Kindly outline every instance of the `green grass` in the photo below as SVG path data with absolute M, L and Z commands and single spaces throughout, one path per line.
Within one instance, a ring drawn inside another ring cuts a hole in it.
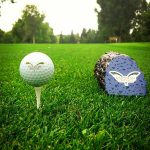
M 150 43 L 125 43 L 123 44 L 109 44 L 69 45 L 29 44 L 0 45 L 0 149 L 34 149 L 41 150 L 52 149 L 63 150 L 67 149 L 80 150 L 112 149 L 116 150 L 129 149 L 135 149 L 140 150 L 149 149 L 150 143 L 150 95 L 149 93 L 144 97 L 108 96 L 103 90 L 99 88 L 96 80 L 93 75 L 94 65 L 101 55 L 107 51 L 112 50 L 127 54 L 136 60 L 138 65 L 145 75 L 145 78 L 148 84 L 147 87 L 148 92 L 150 88 Z M 48 84 L 43 87 L 42 96 L 42 109 L 36 111 L 36 105 L 34 89 L 30 86 L 23 82 L 19 74 L 19 66 L 20 62 L 25 55 L 34 51 L 40 51 L 49 55 L 53 60 L 55 67 L 55 72 L 54 77 Z

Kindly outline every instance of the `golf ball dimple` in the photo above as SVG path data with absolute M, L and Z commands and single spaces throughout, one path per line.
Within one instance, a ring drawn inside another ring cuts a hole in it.
M 21 77 L 29 84 L 35 87 L 39 87 L 45 84 L 49 81 L 52 76 L 54 72 L 54 65 L 52 61 L 46 54 L 39 52 L 34 52 L 25 56 L 22 60 L 20 64 L 20 68 L 19 69 Z

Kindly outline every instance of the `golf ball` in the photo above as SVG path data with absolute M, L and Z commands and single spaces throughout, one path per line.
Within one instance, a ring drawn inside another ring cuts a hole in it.
M 22 60 L 20 64 L 20 68 L 19 69 L 21 77 L 29 84 L 35 87 L 39 87 L 45 84 L 49 81 L 52 76 L 54 72 L 54 65 L 52 61 L 46 54 L 39 52 L 34 52 L 25 56 Z

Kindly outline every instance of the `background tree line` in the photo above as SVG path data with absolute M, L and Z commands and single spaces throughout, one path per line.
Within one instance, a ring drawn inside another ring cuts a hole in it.
M 8 32 L 3 32 L 5 31 L 0 30 L 0 43 L 89 43 L 110 42 L 109 37 L 118 37 L 120 42 L 129 42 L 135 41 L 139 42 L 142 41 L 147 42 L 145 41 L 150 41 L 150 3 L 147 3 L 146 0 L 97 0 L 97 2 L 100 7 L 100 11 L 95 10 L 97 14 L 98 20 L 98 29 L 97 31 L 90 29 L 89 30 L 83 29 L 81 35 L 72 33 L 73 31 L 68 35 L 63 35 L 63 32 L 59 35 L 54 35 L 52 27 L 50 27 L 48 23 L 44 22 L 45 17 L 44 14 L 40 14 L 36 6 L 32 5 L 27 5 L 23 11 L 21 18 L 14 24 L 12 30 Z M 1 0 L 2 2 L 7 0 Z
M 75 34 L 74 35 L 73 30 L 70 35 L 63 35 L 62 32 L 59 36 L 59 43 L 95 43 L 99 42 L 97 40 L 97 31 L 91 29 L 87 30 L 84 28 L 82 31 L 81 35 L 77 34 Z
M 0 42 L 3 43 L 3 42 L 6 43 L 54 43 L 56 42 L 56 38 L 53 33 L 53 29 L 50 27 L 48 23 L 44 22 L 44 18 L 45 18 L 44 14 L 40 14 L 36 6 L 32 5 L 27 5 L 23 11 L 23 13 L 20 19 L 14 24 L 12 29 L 10 32 L 6 32 L 6 34 L 4 31 L 0 30 Z
M 44 14 L 40 14 L 36 6 L 32 5 L 27 5 L 23 11 L 22 17 L 18 19 L 13 26 L 11 31 L 7 32 L 0 30 L 0 43 L 94 43 L 96 40 L 96 36 L 97 32 L 94 30 L 89 29 L 87 32 L 86 29 L 83 29 L 81 36 L 79 34 L 75 34 L 74 35 L 73 30 L 70 35 L 63 35 L 62 33 L 59 35 L 54 35 L 53 30 L 49 25 L 48 23 L 44 22 L 44 18 L 45 18 Z
M 147 3 L 146 0 L 101 0 L 97 0 L 98 5 L 100 6 L 101 10 L 99 11 L 96 10 L 98 17 L 98 30 L 99 40 L 102 42 L 108 42 L 109 37 L 115 36 L 118 37 L 121 42 L 136 41 L 150 41 L 150 3 Z

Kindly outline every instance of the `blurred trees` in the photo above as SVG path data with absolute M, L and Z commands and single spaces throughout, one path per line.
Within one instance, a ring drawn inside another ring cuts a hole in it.
M 69 43 L 73 43 L 71 44 L 75 43 L 78 43 L 77 39 L 77 35 L 74 35 L 73 31 L 72 30 L 70 37 Z
M 100 11 L 97 11 L 98 17 L 98 28 L 100 36 L 100 40 L 103 41 L 107 41 L 109 37 L 114 36 L 120 37 L 121 41 L 129 41 L 130 39 L 130 31 L 133 27 L 132 21 L 136 16 L 136 11 L 140 9 L 141 8 L 143 3 L 147 3 L 146 2 L 145 0 L 106 0 L 97 0 L 97 2 L 101 9 Z
M 12 33 L 14 36 L 14 42 L 16 43 L 25 42 L 24 35 L 24 31 L 25 33 L 24 28 L 24 23 L 22 19 L 18 19 L 18 21 L 14 24 L 12 29 Z
M 0 43 L 3 43 L 4 42 L 4 38 L 5 32 L 0 29 Z
M 4 39 L 5 43 L 13 43 L 14 41 L 13 36 L 11 30 L 10 32 L 6 32 L 4 36 Z
M 74 35 L 73 30 L 70 35 L 63 35 L 62 32 L 59 36 L 59 42 L 60 44 L 67 43 L 73 43 L 71 44 L 76 43 L 96 43 L 98 42 L 97 37 L 97 31 L 91 29 L 87 30 L 84 28 L 83 29 L 81 35 L 81 37 L 79 34 L 75 34 Z
M 62 44 L 63 42 L 63 34 L 61 33 L 59 37 L 59 43 Z
M 71 43 L 73 44 L 78 43 L 80 42 L 80 38 L 79 34 L 75 34 L 74 35 L 73 30 L 70 35 L 63 35 L 62 32 L 59 36 L 59 42 L 60 44 Z
M 86 31 L 85 27 L 82 31 L 80 39 L 80 43 L 97 43 L 98 41 L 97 34 L 99 33 L 97 31 L 90 29 L 87 31 Z
M 36 38 L 39 33 L 38 33 L 43 24 L 42 24 L 44 20 L 44 15 L 39 13 L 36 6 L 32 5 L 27 5 L 23 11 L 22 19 L 21 20 L 23 24 L 23 28 L 24 40 L 30 42 L 32 41 L 34 43 L 36 42 Z
M 56 43 L 56 38 L 53 33 L 53 29 L 50 27 L 48 23 L 42 23 L 37 33 L 37 39 L 36 39 L 38 43 Z
M 123 42 L 126 41 L 138 41 L 136 42 L 145 41 L 150 41 L 150 2 L 149 4 L 144 0 L 97 0 L 97 2 L 101 8 L 100 12 L 96 10 L 98 18 L 98 31 L 83 28 L 81 35 L 73 33 L 73 30 L 70 35 L 65 35 L 61 34 L 56 36 L 54 35 L 53 30 L 48 23 L 44 22 L 45 16 L 38 11 L 36 6 L 32 5 L 27 5 L 23 11 L 21 18 L 14 24 L 12 30 L 8 32 L 3 32 L 5 31 L 0 30 L 0 43 L 57 43 L 88 43 L 109 42 L 110 37 L 116 37 Z M 2 0 L 0 2 L 4 1 L 6 0 Z
M 9 32 L 5 33 L 4 31 L 0 30 L 0 35 L 1 35 L 0 39 L 0 43 L 36 43 L 34 42 L 43 43 L 56 43 L 56 38 L 53 33 L 53 29 L 49 26 L 49 24 L 44 22 L 45 15 L 39 13 L 36 6 L 32 5 L 27 5 L 23 11 L 22 17 L 14 24 L 12 30 Z
M 87 32 L 87 43 L 96 43 L 97 41 L 97 31 L 89 29 Z
M 14 36 L 15 42 L 19 42 L 36 43 L 34 42 L 43 43 L 51 43 L 55 42 L 55 39 L 53 34 L 53 30 L 49 25 L 48 23 L 44 23 L 44 19 L 45 17 L 44 15 L 39 13 L 36 6 L 32 5 L 27 5 L 23 11 L 23 14 L 21 19 L 20 19 L 15 23 L 13 27 L 12 32 Z
M 11 31 L 9 32 L 5 32 L 0 29 L 0 43 L 13 43 L 14 41 L 13 36 Z
M 87 43 L 87 32 L 85 28 L 83 28 L 80 39 L 80 43 Z
M 146 2 L 144 5 L 144 2 L 141 8 L 142 9 L 137 10 L 135 19 L 133 20 L 134 26 L 133 31 L 131 35 L 132 35 L 132 41 L 138 41 L 136 42 L 145 41 L 150 41 L 150 3 L 147 4 Z

